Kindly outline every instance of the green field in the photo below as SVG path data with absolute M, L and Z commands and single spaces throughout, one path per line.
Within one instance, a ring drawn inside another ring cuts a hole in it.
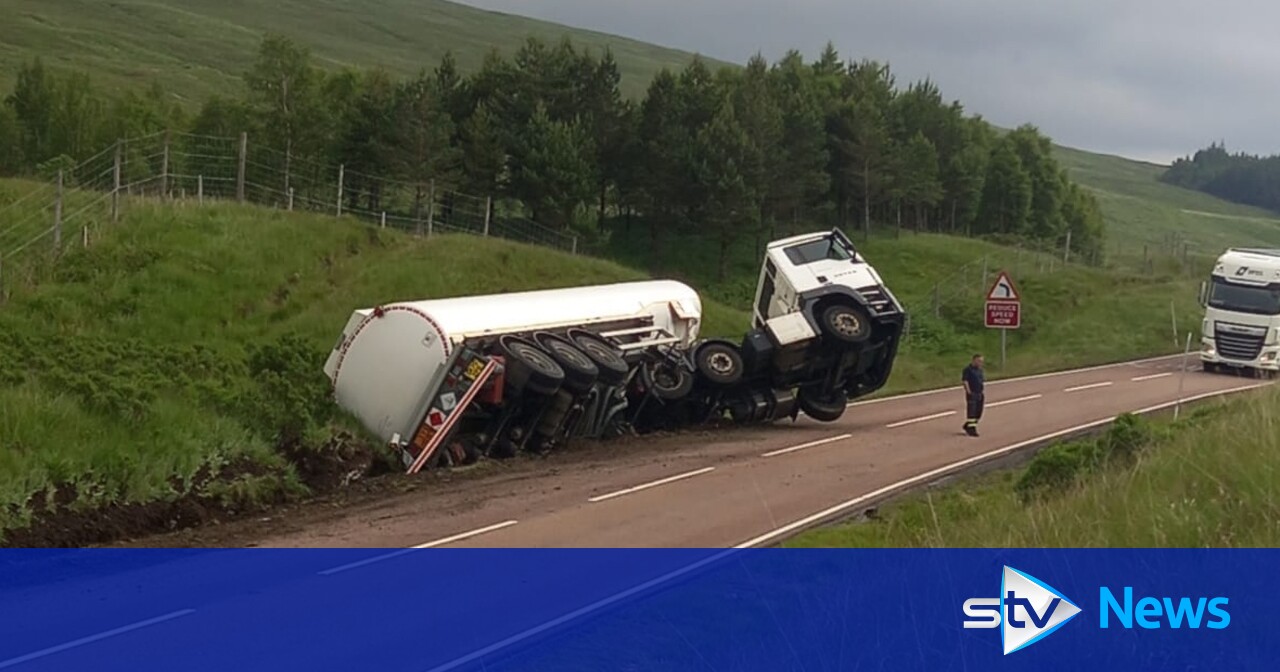
M 415 75 L 421 68 L 433 69 L 447 50 L 453 50 L 463 71 L 478 68 L 487 51 L 495 47 L 508 56 L 531 35 L 552 43 L 567 35 L 578 45 L 597 51 L 609 46 L 620 64 L 624 94 L 639 95 L 662 66 L 681 67 L 690 61 L 692 54 L 622 38 L 469 7 L 442 0 L 277 0 L 273 2 L 172 0 L 101 2 L 94 0 L 0 0 L 0 90 L 9 90 L 21 65 L 40 55 L 51 66 L 91 72 L 101 89 L 144 86 L 154 81 L 196 103 L 214 94 L 240 93 L 242 86 L 240 75 L 249 67 L 265 31 L 282 33 L 312 49 L 317 64 L 330 69 L 383 67 L 398 75 Z
M 1089 188 L 1099 201 L 1107 224 L 1108 254 L 1118 262 L 1130 263 L 1145 252 L 1153 257 L 1181 255 L 1181 243 L 1175 251 L 1163 247 L 1171 233 L 1189 245 L 1187 254 L 1201 257 L 1216 256 L 1229 246 L 1280 245 L 1280 218 L 1265 210 L 1235 204 L 1198 192 L 1161 183 L 1157 178 L 1165 167 L 1149 163 L 1062 147 L 1055 147 L 1057 158 L 1072 179 Z
M 1280 542 L 1280 500 L 1274 455 L 1280 448 L 1280 433 L 1276 432 L 1278 393 L 1273 391 L 1198 408 L 1175 424 L 1164 421 L 1141 421 L 1111 430 L 1102 439 L 1047 447 L 1025 469 L 997 472 L 938 490 L 915 494 L 881 509 L 872 521 L 838 525 L 806 533 L 785 544 L 793 547 L 1273 547 Z

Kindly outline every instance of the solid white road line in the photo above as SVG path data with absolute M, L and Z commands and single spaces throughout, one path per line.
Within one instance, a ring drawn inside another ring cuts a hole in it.
M 990 408 L 997 407 L 1030 401 L 1037 399 L 1042 398 L 1043 394 L 1035 394 L 1022 397 L 990 403 L 986 405 L 986 408 Z
M 330 575 L 406 554 L 413 551 L 435 547 L 478 536 L 487 533 L 515 525 L 519 521 L 509 520 L 503 522 L 454 535 L 426 543 L 336 567 L 319 572 L 320 575 Z
M 427 672 L 444 672 L 472 662 L 524 640 L 603 608 L 638 593 L 698 569 L 732 554 L 759 545 L 804 526 L 836 514 L 883 494 L 926 480 L 937 474 L 1016 450 L 1022 447 L 1111 422 L 1113 417 L 1040 437 L 959 461 L 925 474 L 903 480 L 874 492 L 847 501 L 785 526 L 778 528 L 728 549 L 596 602 L 529 629 L 430 670 Z M 1184 398 L 1181 403 L 1262 387 L 1267 383 L 1262 383 Z M 1173 406 L 1180 402 L 1174 401 L 1135 412 L 1141 414 Z
M 594 497 L 588 499 L 589 502 L 598 502 L 651 488 L 684 479 L 692 477 L 712 471 L 715 467 L 707 467 L 701 469 L 669 477 L 607 494 Z
M 761 455 L 761 457 L 770 457 L 794 452 L 808 448 L 814 447 L 846 439 L 851 438 L 853 434 L 843 434 L 841 435 L 813 441 L 790 447 L 767 452 Z
M 836 515 L 867 502 L 909 487 L 926 482 L 936 477 L 1013 452 L 1023 448 L 1108 424 L 1120 416 L 1116 415 L 1037 437 L 954 462 L 944 466 L 891 484 L 835 505 L 789 524 L 775 529 L 740 544 L 734 548 L 748 548 L 760 545 Z M 1186 397 L 1179 401 L 1172 401 L 1131 412 L 1136 415 L 1142 415 L 1202 399 L 1255 389 L 1267 385 L 1263 383 L 1233 388 Z
M 955 415 L 958 411 L 952 410 L 910 419 L 893 423 L 887 424 L 885 428 L 896 428 L 913 424 Z
M 175 619 L 195 612 L 195 609 L 184 609 L 157 617 L 110 630 L 21 656 L 0 662 L 0 669 L 10 667 L 87 644 Z
M 1131 378 L 1130 380 L 1134 382 L 1138 382 L 1173 376 L 1172 372 L 1161 373 L 1141 376 Z
M 1062 392 L 1068 393 L 1110 386 L 1114 384 L 1113 380 L 1096 383 L 1066 388 Z
M 1050 372 L 1020 377 L 993 380 L 986 383 L 988 387 L 996 385 L 1019 382 L 1083 373 L 1126 366 L 1164 361 L 1184 356 L 1180 354 L 1173 354 L 1144 359 L 1099 365 L 1083 368 Z M 949 387 L 883 397 L 870 400 L 851 402 L 850 407 L 867 405 L 961 390 L 962 386 L 957 385 Z

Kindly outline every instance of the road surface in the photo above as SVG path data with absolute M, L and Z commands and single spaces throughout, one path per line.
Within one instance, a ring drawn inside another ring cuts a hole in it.
M 269 547 L 728 547 L 773 543 L 806 526 L 835 516 L 855 514 L 879 496 L 932 480 L 958 468 L 1072 432 L 1104 424 L 1120 413 L 1151 410 L 1181 399 L 1194 400 L 1261 387 L 1262 380 L 1201 372 L 1196 358 L 1188 358 L 1188 372 L 1180 376 L 1181 356 L 988 383 L 986 410 L 979 439 L 963 435 L 963 394 L 956 388 L 855 403 L 838 422 L 824 424 L 802 417 L 795 423 L 663 437 L 625 445 L 593 458 L 555 468 L 532 461 L 531 469 L 498 478 L 456 483 L 304 518 L 251 541 Z

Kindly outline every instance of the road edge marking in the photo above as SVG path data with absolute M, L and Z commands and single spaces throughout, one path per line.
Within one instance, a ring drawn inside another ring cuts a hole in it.
M 781 537 L 844 512 L 859 505 L 959 470 L 1035 445 L 1050 441 L 1082 431 L 1109 424 L 1125 413 L 1121 413 L 1109 417 L 1040 436 L 954 462 L 918 475 L 904 479 L 835 505 L 811 515 L 760 535 L 734 547 L 738 549 L 750 548 Z M 1269 383 L 1258 383 L 1201 394 L 1129 412 L 1134 415 L 1142 415 L 1202 399 L 1247 391 L 1264 387 Z
M 789 453 L 838 441 L 848 439 L 854 436 L 850 433 L 840 435 L 812 441 L 794 446 L 767 452 L 760 456 L 766 458 Z
M 516 525 L 518 520 L 508 520 L 503 522 L 464 532 L 414 546 L 397 550 L 392 552 L 339 566 L 318 572 L 318 574 L 326 576 L 400 556 L 416 550 L 421 550 L 463 540 Z
M 704 468 L 668 477 L 636 486 L 589 498 L 588 502 L 595 503 L 637 492 L 662 485 L 689 478 L 713 471 L 716 467 L 704 467 Z
M 41 658 L 84 645 L 172 620 L 194 613 L 196 609 L 184 609 L 116 628 L 37 651 L 0 662 L 0 669 L 7 668 Z

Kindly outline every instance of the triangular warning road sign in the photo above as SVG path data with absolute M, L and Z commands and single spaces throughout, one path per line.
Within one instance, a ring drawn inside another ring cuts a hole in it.
M 987 295 L 987 300 L 994 301 L 1020 301 L 1020 296 L 1015 287 L 1011 279 L 1006 272 L 1001 271 L 998 276 Z

